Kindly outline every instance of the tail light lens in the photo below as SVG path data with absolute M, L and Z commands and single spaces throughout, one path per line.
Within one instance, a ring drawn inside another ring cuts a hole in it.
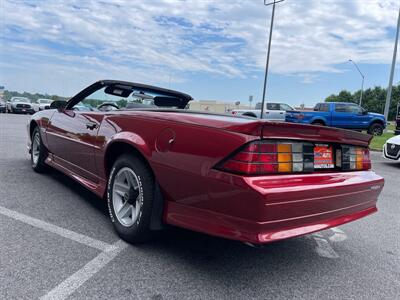
M 310 172 L 314 172 L 314 144 L 306 142 L 268 141 L 263 140 L 250 143 L 217 165 L 216 168 L 224 171 L 241 174 L 252 175 L 259 175 Z M 343 145 L 339 145 L 336 149 L 335 162 L 336 160 L 335 168 L 341 170 L 347 171 L 354 170 L 367 170 L 371 168 L 371 163 L 368 148 Z M 331 168 L 326 168 L 332 170 L 334 166 L 334 164 Z
M 367 170 L 371 168 L 371 165 L 369 149 L 362 147 L 346 146 L 342 145 L 340 150 L 341 154 L 340 155 L 340 160 L 337 153 L 337 166 L 341 167 L 343 171 L 344 170 Z M 338 154 L 338 149 L 337 152 Z
M 236 173 L 252 175 L 283 173 L 310 172 L 314 171 L 313 158 L 314 160 L 313 148 L 313 144 L 309 143 L 285 142 L 261 141 L 256 141 L 247 145 L 238 152 L 217 166 L 219 169 Z

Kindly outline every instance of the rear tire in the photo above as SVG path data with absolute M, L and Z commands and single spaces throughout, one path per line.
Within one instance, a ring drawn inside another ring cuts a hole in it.
M 47 157 L 48 153 L 42 141 L 40 133 L 40 129 L 37 125 L 33 131 L 31 139 L 31 164 L 34 171 L 40 173 L 44 173 L 47 169 L 48 168 L 46 164 L 45 165 L 45 160 Z
M 319 121 L 315 121 L 311 124 L 314 125 L 321 126 L 325 126 L 325 124 L 323 122 Z
M 368 129 L 368 133 L 375 136 L 381 136 L 383 134 L 384 126 L 378 123 L 373 123 L 373 125 L 372 123 Z
M 153 175 L 146 165 L 135 155 L 124 154 L 117 159 L 112 168 L 110 174 L 107 187 L 107 201 L 111 220 L 118 235 L 124 240 L 130 243 L 140 243 L 149 240 L 152 236 L 152 232 L 150 229 L 150 225 L 154 199 L 154 189 L 155 185 Z

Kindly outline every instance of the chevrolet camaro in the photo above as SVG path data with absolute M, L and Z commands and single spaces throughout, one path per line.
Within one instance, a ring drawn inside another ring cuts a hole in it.
M 357 132 L 326 127 L 271 121 L 206 112 L 186 110 L 191 96 L 180 92 L 137 83 L 109 80 L 103 80 L 90 85 L 66 102 L 53 101 L 50 109 L 34 114 L 27 127 L 29 135 L 28 145 L 33 170 L 39 173 L 51 167 L 63 172 L 100 197 L 106 199 L 111 220 L 117 233 L 125 240 L 134 243 L 146 241 L 158 230 L 173 225 L 208 234 L 254 244 L 261 244 L 311 233 L 359 219 L 377 211 L 376 203 L 385 181 L 372 170 L 368 147 L 371 136 Z M 140 94 L 145 104 L 132 109 L 122 108 L 106 111 L 83 111 L 73 109 L 86 99 L 115 100 L 130 100 Z

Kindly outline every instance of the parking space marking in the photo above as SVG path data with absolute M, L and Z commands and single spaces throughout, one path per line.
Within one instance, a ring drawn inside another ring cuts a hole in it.
M 322 232 L 313 233 L 312 236 L 315 241 L 317 245 L 315 249 L 315 250 L 319 256 L 332 259 L 339 258 L 339 256 L 337 253 L 330 244 L 330 241 L 335 242 L 339 242 L 343 241 L 347 239 L 347 235 L 340 229 L 336 227 L 334 227 L 330 229 L 334 234 L 330 237 L 326 238 Z
M 114 250 L 115 246 L 92 238 L 61 227 L 57 226 L 35 218 L 26 215 L 6 208 L 0 205 L 0 214 L 8 217 L 22 222 L 49 232 L 54 233 L 61 236 L 77 242 L 97 249 L 103 252 L 108 252 Z
M 66 279 L 40 299 L 45 300 L 60 300 L 65 299 L 72 294 L 81 286 L 98 272 L 119 254 L 123 250 L 129 245 L 121 240 L 119 240 L 111 246 L 113 246 L 112 250 L 102 252 L 83 267 Z
M 340 229 L 336 227 L 332 227 L 334 228 L 331 228 L 331 232 L 332 230 L 334 234 L 333 235 L 329 237 L 329 240 L 333 242 L 341 242 L 347 239 L 347 234 L 346 236 L 345 232 Z

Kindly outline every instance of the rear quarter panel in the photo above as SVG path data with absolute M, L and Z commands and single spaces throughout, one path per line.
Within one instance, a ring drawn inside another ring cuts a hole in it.
M 108 148 L 115 142 L 125 141 L 133 146 L 146 158 L 152 169 L 166 199 L 201 208 L 211 208 L 213 204 L 209 202 L 208 191 L 213 166 L 245 143 L 258 137 L 215 128 L 171 121 L 143 117 L 139 115 L 131 116 L 125 115 L 115 116 L 111 115 L 106 117 L 100 127 L 98 135 L 99 146 L 96 155 L 96 161 L 101 177 L 106 181 L 106 163 L 104 159 L 104 155 Z

